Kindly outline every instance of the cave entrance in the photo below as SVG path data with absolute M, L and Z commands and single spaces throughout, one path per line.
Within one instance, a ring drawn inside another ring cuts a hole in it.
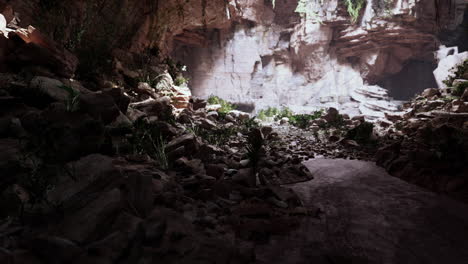
M 433 62 L 412 60 L 398 73 L 388 77 L 379 82 L 378 85 L 388 90 L 389 96 L 396 100 L 407 101 L 414 97 L 417 94 L 421 93 L 424 89 L 437 87 L 436 81 L 433 75 L 433 72 L 437 66 Z

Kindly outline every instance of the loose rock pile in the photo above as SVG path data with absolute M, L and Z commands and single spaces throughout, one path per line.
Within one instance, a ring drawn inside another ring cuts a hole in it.
M 210 109 L 204 100 L 191 99 L 185 88 L 174 85 L 170 74 L 164 74 L 164 88 L 158 88 L 139 80 L 121 65 L 121 74 L 126 76 L 127 84 L 123 87 L 107 82 L 91 83 L 62 78 L 64 72 L 44 62 L 32 70 L 24 69 L 23 74 L 0 73 L 0 207 L 0 263 L 137 263 L 141 262 L 188 263 L 248 263 L 255 260 L 253 243 L 266 242 L 272 234 L 284 232 L 298 223 L 299 218 L 305 215 L 316 215 L 317 211 L 307 211 L 293 192 L 277 183 L 307 180 L 313 178 L 301 163 L 302 159 L 287 150 L 272 146 L 280 139 L 269 127 L 261 127 L 245 113 L 234 111 L 224 115 Z M 52 49 L 42 60 L 55 59 L 56 50 Z
M 391 125 L 385 128 L 387 145 L 378 151 L 376 157 L 377 163 L 387 169 L 391 174 L 435 191 L 447 194 L 468 202 L 468 181 L 466 177 L 468 172 L 468 89 L 459 97 L 451 95 L 452 88 L 446 89 L 427 89 L 419 96 L 406 105 L 406 113 L 402 116 L 387 116 L 388 119 L 394 121 Z

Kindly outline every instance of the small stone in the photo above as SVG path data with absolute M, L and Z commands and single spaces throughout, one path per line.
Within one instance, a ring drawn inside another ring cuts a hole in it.
M 425 89 L 421 94 L 421 96 L 425 97 L 426 98 L 431 98 L 436 95 L 440 95 L 440 91 L 438 89 L 434 88 L 427 88 L 429 89 Z

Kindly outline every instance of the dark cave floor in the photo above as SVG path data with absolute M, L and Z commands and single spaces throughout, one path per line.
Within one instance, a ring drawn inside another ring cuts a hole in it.
M 355 160 L 333 159 L 314 159 L 304 163 L 314 175 L 314 180 L 289 185 L 302 199 L 307 208 L 320 208 L 319 217 L 308 217 L 303 219 L 299 227 L 286 235 L 273 237 L 267 244 L 256 247 L 257 259 L 264 263 L 417 263 L 468 263 L 468 206 L 410 184 L 387 174 L 383 169 L 370 162 Z

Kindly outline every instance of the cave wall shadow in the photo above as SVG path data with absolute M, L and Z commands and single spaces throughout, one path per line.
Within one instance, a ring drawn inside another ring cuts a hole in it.
M 388 90 L 389 96 L 396 100 L 400 100 L 405 101 L 409 100 L 426 89 L 427 88 L 436 88 L 437 84 L 435 79 L 433 73 L 437 65 L 432 62 L 413 60 L 408 62 L 400 72 L 385 78 L 378 83 L 378 85 Z

